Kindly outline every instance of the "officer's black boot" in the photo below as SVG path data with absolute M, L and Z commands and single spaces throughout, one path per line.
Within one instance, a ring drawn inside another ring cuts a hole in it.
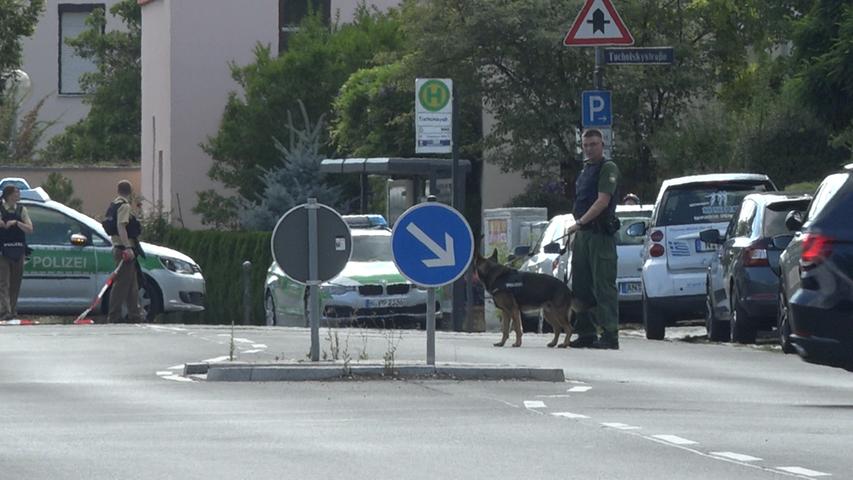
M 590 346 L 590 348 L 599 349 L 612 349 L 619 350 L 618 334 L 612 334 L 604 333 L 599 339 L 593 342 Z
M 586 335 L 584 336 L 579 336 L 574 340 L 570 341 L 569 346 L 571 348 L 590 348 L 599 341 L 596 335 Z

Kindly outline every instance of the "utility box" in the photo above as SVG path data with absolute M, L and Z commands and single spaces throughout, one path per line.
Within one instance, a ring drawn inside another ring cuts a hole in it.
M 395 180 L 387 179 L 386 200 L 386 218 L 389 225 L 395 224 L 397 218 L 418 201 L 413 180 L 407 179 L 399 179 Z
M 547 208 L 531 207 L 509 207 L 505 208 L 485 209 L 483 213 L 483 243 L 481 252 L 483 256 L 489 257 L 494 250 L 498 250 L 498 258 L 500 263 L 505 264 L 508 256 L 518 246 L 527 245 L 532 247 L 547 222 Z M 484 301 L 484 331 L 501 331 L 501 320 L 498 312 L 490 295 L 486 291 Z M 514 341 L 514 338 L 511 333 L 510 341 Z

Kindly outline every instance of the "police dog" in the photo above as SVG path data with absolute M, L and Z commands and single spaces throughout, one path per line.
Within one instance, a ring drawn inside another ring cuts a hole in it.
M 474 266 L 476 275 L 493 298 L 496 307 L 501 311 L 502 323 L 502 339 L 493 346 L 503 347 L 508 339 L 511 322 L 516 338 L 513 347 L 521 347 L 522 340 L 521 310 L 539 308 L 543 310 L 545 320 L 552 326 L 555 334 L 554 339 L 546 346 L 553 347 L 558 343 L 561 332 L 565 332 L 565 340 L 559 347 L 568 348 L 572 330 L 569 316 L 572 305 L 572 293 L 564 283 L 550 275 L 524 272 L 499 264 L 496 249 L 490 258 L 485 258 L 475 251 Z

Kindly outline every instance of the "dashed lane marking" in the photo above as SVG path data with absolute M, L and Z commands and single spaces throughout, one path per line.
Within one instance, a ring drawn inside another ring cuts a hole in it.
M 181 365 L 177 365 L 169 367 L 167 368 L 170 370 L 183 370 L 184 366 L 182 363 Z
M 611 422 L 606 423 L 601 423 L 603 426 L 620 430 L 637 430 L 642 427 L 629 425 L 628 424 Z
M 578 419 L 588 419 L 589 417 L 585 415 L 568 412 L 555 412 L 551 415 L 555 416 L 567 418 Z
M 567 392 L 574 393 L 579 393 L 586 392 L 592 389 L 592 387 L 590 386 L 576 386 L 567 390 Z
M 779 470 L 791 473 L 800 475 L 804 475 L 808 477 L 818 477 L 831 476 L 831 474 L 823 472 L 816 471 L 801 467 L 795 466 L 791 466 L 787 467 L 775 467 Z
M 530 409 L 543 408 L 547 408 L 546 404 L 544 402 L 540 401 L 535 401 L 525 400 L 524 403 L 525 408 Z
M 252 344 L 252 347 L 258 349 L 264 349 L 268 348 L 267 345 L 263 344 Z
M 673 435 L 664 434 L 662 435 L 652 435 L 652 437 L 663 441 L 677 445 L 693 445 L 699 443 L 697 442 Z
M 709 452 L 710 455 L 715 456 L 726 458 L 743 462 L 760 461 L 763 459 L 749 455 L 732 452 Z
M 263 352 L 266 350 L 264 349 L 249 349 L 251 350 L 247 350 L 240 352 L 246 354 L 247 354 Z
M 563 394 L 554 394 L 550 395 L 536 395 L 537 398 L 571 398 L 571 395 Z
M 230 356 L 219 356 L 221 357 L 216 357 L 208 359 L 203 360 L 200 362 L 205 363 L 217 363 L 229 360 Z

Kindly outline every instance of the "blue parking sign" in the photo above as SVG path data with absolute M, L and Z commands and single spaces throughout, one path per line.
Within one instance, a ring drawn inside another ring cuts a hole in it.
M 463 275 L 468 268 L 473 257 L 474 240 L 470 227 L 464 217 L 456 210 L 446 205 L 434 201 L 415 205 L 402 214 L 397 220 L 392 232 L 392 250 L 394 262 L 402 275 L 415 284 L 428 287 L 437 287 L 451 283 Z
M 595 90 L 591 91 L 582 91 L 582 125 L 584 128 L 597 127 L 610 127 L 612 123 L 611 96 L 611 92 L 602 90 Z

